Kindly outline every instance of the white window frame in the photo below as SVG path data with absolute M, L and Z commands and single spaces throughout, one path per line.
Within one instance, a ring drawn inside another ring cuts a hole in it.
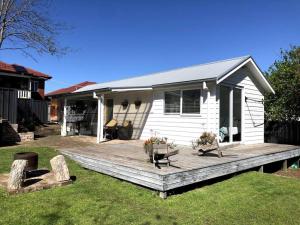
M 164 93 L 163 104 L 163 111 L 165 115 L 171 115 L 188 116 L 200 116 L 201 114 L 201 109 L 203 98 L 202 94 L 202 90 L 201 88 L 193 87 L 189 87 L 191 88 L 175 89 L 169 90 L 162 92 Z M 183 91 L 187 91 L 189 90 L 199 90 L 199 113 L 184 113 L 182 112 L 183 100 Z M 180 91 L 180 112 L 178 113 L 166 113 L 165 110 L 165 93 L 171 91 Z
M 185 116 L 199 116 L 201 113 L 201 104 L 202 94 L 202 90 L 199 88 L 188 88 L 186 89 L 181 89 L 180 105 L 180 115 Z M 182 112 L 183 106 L 183 91 L 188 91 L 190 90 L 199 90 L 199 113 L 184 113 Z
M 179 89 L 173 89 L 171 90 L 165 91 L 163 92 L 164 96 L 163 101 L 163 111 L 165 115 L 180 115 L 181 113 L 181 90 Z M 165 96 L 166 92 L 171 92 L 172 91 L 180 91 L 180 112 L 178 113 L 169 113 L 165 112 Z

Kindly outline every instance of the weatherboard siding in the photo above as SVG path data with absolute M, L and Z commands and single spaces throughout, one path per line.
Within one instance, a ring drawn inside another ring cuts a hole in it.
M 207 98 L 207 91 L 202 90 L 202 97 L 203 101 L 201 104 L 200 115 L 180 115 L 164 114 L 164 90 L 155 90 L 153 93 L 153 103 L 143 130 L 142 132 L 141 139 L 146 139 L 152 136 L 167 137 L 169 141 L 177 144 L 190 146 L 192 141 L 200 136 L 202 132 L 209 130 L 217 132 L 218 108 L 216 101 L 216 88 L 215 84 L 211 83 L 208 85 L 211 97 Z M 198 88 L 201 88 L 201 85 L 199 84 Z
M 219 100 L 218 95 L 219 89 L 214 82 L 208 82 L 209 93 L 205 90 L 201 90 L 202 100 L 201 104 L 200 115 L 177 115 L 164 113 L 164 92 L 168 89 L 155 89 L 152 91 L 126 92 L 110 94 L 105 96 L 105 98 L 113 98 L 114 102 L 114 116 L 121 125 L 126 120 L 131 120 L 133 123 L 133 139 L 140 139 L 145 140 L 152 136 L 167 137 L 169 141 L 177 144 L 190 146 L 192 141 L 200 136 L 202 132 L 207 131 L 218 133 L 219 129 Z M 264 105 L 260 102 L 248 101 L 247 105 L 244 101 L 243 118 L 243 129 L 242 131 L 243 143 L 247 144 L 254 143 L 264 143 Z M 244 96 L 252 99 L 263 100 L 263 95 L 252 79 L 249 71 L 245 69 L 240 69 L 221 83 L 233 84 L 244 88 Z M 129 105 L 125 110 L 121 104 L 127 98 Z M 141 100 L 142 103 L 140 107 L 135 107 L 134 100 Z M 190 88 L 201 88 L 203 84 L 199 84 Z M 175 90 L 189 87 L 185 85 L 184 87 L 172 88 Z
M 244 103 L 244 107 L 243 114 L 244 117 L 243 121 L 244 129 L 242 130 L 243 134 L 243 143 L 247 144 L 262 143 L 264 142 L 264 106 L 262 102 L 252 101 L 247 101 L 247 102 L 243 99 Z M 260 101 L 265 98 L 262 93 L 259 89 L 259 86 L 255 84 L 250 71 L 247 69 L 240 69 L 222 82 L 242 86 L 244 89 L 244 96 L 253 99 Z

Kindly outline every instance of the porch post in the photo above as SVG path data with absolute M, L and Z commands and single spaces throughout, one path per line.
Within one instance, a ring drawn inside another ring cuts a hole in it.
M 63 121 L 61 133 L 61 136 L 67 136 L 67 120 L 66 122 L 67 116 L 67 98 L 64 98 L 64 102 L 63 115 Z
M 231 87 L 229 95 L 229 142 L 232 143 L 233 141 L 232 129 L 233 125 L 233 87 Z
M 29 78 L 28 81 L 28 88 L 31 93 L 32 88 L 31 83 L 31 78 Z
M 103 94 L 100 96 L 98 96 L 98 112 L 97 129 L 97 143 L 103 142 L 104 141 L 103 134 L 103 128 L 104 122 L 103 124 L 104 116 L 103 114 L 104 110 L 104 96 Z
M 207 88 L 205 89 L 207 93 L 207 131 L 210 132 L 210 120 L 209 116 L 210 118 L 210 112 L 211 114 L 210 109 L 210 90 Z

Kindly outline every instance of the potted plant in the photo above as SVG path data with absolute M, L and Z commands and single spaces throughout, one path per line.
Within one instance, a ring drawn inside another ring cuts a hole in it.
M 129 103 L 127 99 L 125 99 L 125 101 L 124 99 L 122 103 L 121 101 L 121 104 L 124 110 L 125 109 L 126 109 Z
M 153 144 L 167 144 L 167 138 L 152 137 L 148 139 L 144 142 L 144 147 L 145 153 L 149 156 L 149 160 L 152 164 L 153 162 Z
M 140 107 L 141 104 L 141 100 L 136 100 L 134 103 L 136 108 Z
M 203 155 L 211 151 L 217 150 L 218 152 L 218 157 L 222 157 L 223 156 L 222 152 L 219 147 L 217 139 L 216 140 L 217 135 L 211 132 L 203 132 L 201 136 L 197 139 L 193 141 L 192 140 L 192 145 L 193 149 L 197 149 L 199 153 L 202 153 Z

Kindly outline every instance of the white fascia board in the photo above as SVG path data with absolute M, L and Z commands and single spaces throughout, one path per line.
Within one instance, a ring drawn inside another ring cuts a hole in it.
M 263 75 L 261 71 L 253 60 L 251 60 L 251 62 L 254 67 L 265 83 L 266 85 L 269 89 L 271 93 L 275 94 L 275 92 L 273 88 L 272 88 L 270 84 L 266 79 L 264 75 Z
M 240 64 L 232 70 L 223 76 L 219 79 L 217 80 L 217 84 L 221 83 L 223 81 L 235 72 L 241 68 L 253 59 L 250 58 L 249 59 Z
M 5 76 L 14 77 L 18 77 L 27 79 L 34 78 L 41 79 L 41 77 L 35 77 L 31 75 L 27 75 L 23 74 L 25 75 L 14 73 L 12 73 L 0 72 L 0 77 L 1 75 Z
M 254 72 L 263 80 L 264 84 L 263 84 L 268 90 L 268 92 L 275 94 L 275 92 L 269 83 L 264 76 L 261 71 L 253 60 L 254 59 L 250 58 L 249 59 L 242 63 L 232 70 L 223 76 L 219 79 L 217 80 L 217 84 L 221 83 L 223 81 L 238 70 L 248 63 L 252 63 L 251 64 L 255 70 Z

